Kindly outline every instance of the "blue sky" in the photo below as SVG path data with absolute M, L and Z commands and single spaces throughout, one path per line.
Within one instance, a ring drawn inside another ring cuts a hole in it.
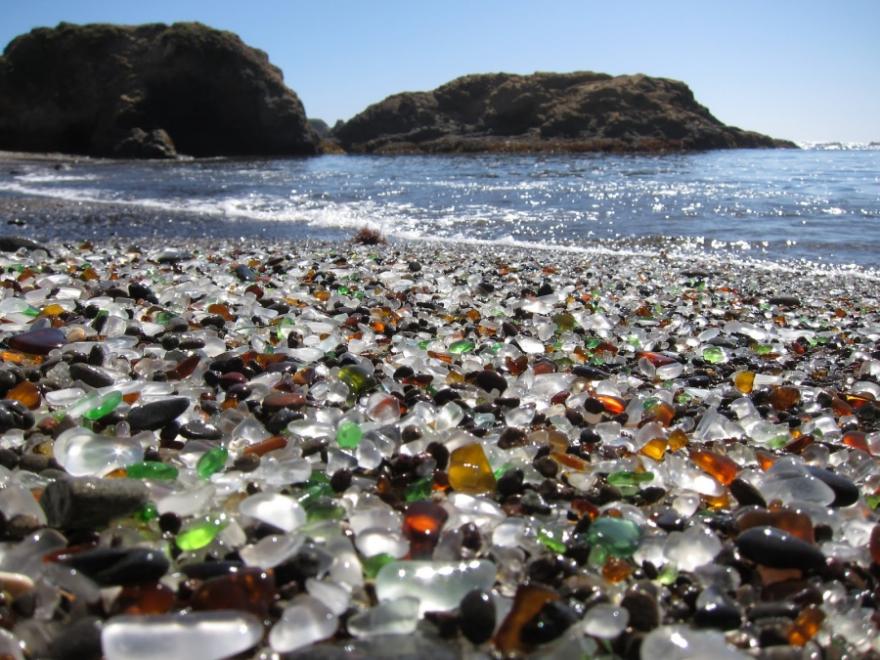
M 642 73 L 679 79 L 689 83 L 697 98 L 724 122 L 794 140 L 880 141 L 880 0 L 791 0 L 685 1 L 629 0 L 624 2 L 556 0 L 547 4 L 522 0 L 366 1 L 160 0 L 145 2 L 94 0 L 0 0 L 0 45 L 36 26 L 55 26 L 59 21 L 136 23 L 193 20 L 236 32 L 248 43 L 266 51 L 304 103 L 308 114 L 330 122 L 347 118 L 393 92 L 431 89 L 462 74 L 498 71 L 514 72 L 591 70 L 615 74 Z

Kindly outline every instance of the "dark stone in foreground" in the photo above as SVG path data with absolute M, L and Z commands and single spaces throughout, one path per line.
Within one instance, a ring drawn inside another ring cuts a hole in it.
M 15 335 L 8 339 L 7 343 L 10 347 L 23 352 L 40 355 L 46 355 L 54 349 L 62 347 L 67 341 L 65 334 L 60 330 L 56 328 L 42 328 L 40 329 L 32 330 Z
M 494 631 L 496 622 L 496 614 L 494 601 L 489 593 L 479 590 L 473 590 L 464 596 L 460 604 L 460 614 L 459 627 L 466 638 L 475 644 L 480 644 L 490 639 Z
M 103 623 L 98 617 L 89 616 L 64 626 L 60 633 L 52 641 L 49 648 L 50 657 L 56 660 L 99 660 L 104 656 L 101 641 L 101 631 Z
M 72 153 L 130 158 L 171 158 L 178 152 L 196 156 L 241 155 L 293 155 L 317 153 L 317 137 L 308 125 L 303 107 L 297 95 L 284 85 L 281 71 L 270 63 L 266 54 L 243 43 L 236 35 L 195 23 L 155 24 L 128 26 L 103 24 L 81 25 L 62 23 L 55 28 L 38 28 L 11 41 L 0 58 L 0 149 Z
M 40 503 L 46 514 L 49 526 L 61 529 L 94 529 L 101 528 L 115 518 L 131 514 L 143 508 L 149 500 L 149 492 L 142 482 L 131 479 L 105 479 L 85 477 L 56 481 L 48 485 L 41 496 Z
M 826 559 L 823 553 L 816 547 L 782 530 L 768 526 L 760 526 L 748 529 L 737 536 L 735 544 L 741 554 L 752 561 L 772 568 L 817 569 L 825 565 Z
M 831 505 L 833 507 L 844 507 L 852 505 L 858 501 L 860 494 L 858 487 L 849 479 L 841 475 L 826 469 L 814 466 L 807 466 L 807 470 L 814 476 L 822 481 L 833 490 L 835 494 L 835 498 Z
M 40 244 L 32 240 L 14 236 L 0 236 L 0 251 L 7 252 L 14 252 L 21 248 L 24 248 L 28 250 L 34 250 L 41 249 L 46 251 L 51 257 L 51 252 L 46 248 Z
M 640 75 L 611 76 L 595 72 L 515 74 L 500 73 L 463 76 L 429 92 L 400 93 L 373 105 L 333 131 L 333 135 L 347 151 L 363 153 L 540 152 L 646 152 L 728 148 L 795 147 L 793 143 L 724 125 L 695 100 L 692 92 L 683 82 Z
M 0 402 L 0 433 L 4 433 L 9 430 L 15 428 L 26 430 L 32 428 L 35 422 L 35 419 L 32 413 L 22 404 L 18 401 L 14 400 L 1 399 Z
M 167 571 L 170 565 L 168 558 L 160 551 L 146 548 L 120 548 L 101 547 L 71 555 L 62 559 L 61 563 L 88 576 L 101 586 L 122 586 L 153 582 L 162 577 Z
M 190 405 L 189 399 L 185 397 L 173 397 L 144 404 L 131 409 L 127 415 L 127 419 L 132 431 L 151 430 L 159 430 L 184 412 Z

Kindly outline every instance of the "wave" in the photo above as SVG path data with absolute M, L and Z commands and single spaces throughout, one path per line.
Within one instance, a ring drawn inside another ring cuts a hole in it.
M 863 151 L 880 150 L 880 141 L 860 142 L 832 141 L 800 141 L 795 143 L 802 149 L 825 151 Z

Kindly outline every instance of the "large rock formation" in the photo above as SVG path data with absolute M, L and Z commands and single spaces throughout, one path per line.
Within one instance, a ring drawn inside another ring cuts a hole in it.
M 54 151 L 105 156 L 158 157 L 181 153 L 196 156 L 239 155 L 288 155 L 317 153 L 317 138 L 307 124 L 304 109 L 296 94 L 284 85 L 280 70 L 270 64 L 266 54 L 243 43 L 236 35 L 193 23 L 123 26 L 98 24 L 80 26 L 62 23 L 53 29 L 41 28 L 13 39 L 0 58 L 0 149 L 28 151 Z
M 639 75 L 613 77 L 589 71 L 565 74 L 539 73 L 531 75 L 491 74 L 463 76 L 430 92 L 400 93 L 371 106 L 334 131 L 334 136 L 347 151 L 372 153 L 445 152 L 659 151 L 749 147 L 792 147 L 796 145 L 722 124 L 695 100 L 692 92 L 683 82 Z

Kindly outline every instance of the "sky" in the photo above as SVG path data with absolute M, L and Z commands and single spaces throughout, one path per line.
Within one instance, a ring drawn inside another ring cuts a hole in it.
M 246 43 L 264 50 L 303 102 L 308 115 L 331 123 L 353 116 L 368 106 L 396 92 L 430 90 L 461 75 L 473 73 L 589 70 L 613 74 L 641 73 L 683 80 L 690 86 L 698 100 L 723 122 L 770 135 L 800 141 L 880 141 L 880 0 L 743 0 L 719 2 L 712 0 L 529 1 L 523 0 L 311 0 L 304 2 L 289 0 L 148 0 L 0 0 L 0 45 L 37 26 L 53 26 L 62 21 L 126 23 L 196 21 L 238 33 Z

